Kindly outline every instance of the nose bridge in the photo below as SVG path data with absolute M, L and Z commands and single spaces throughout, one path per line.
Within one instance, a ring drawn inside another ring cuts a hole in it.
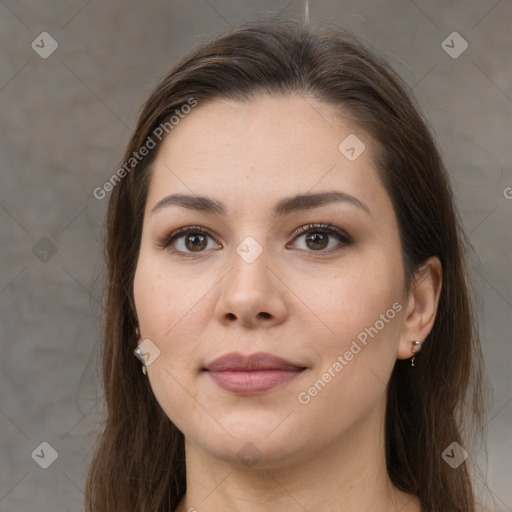
M 221 297 L 219 301 L 217 312 L 222 320 L 237 320 L 241 323 L 249 325 L 263 321 L 281 322 L 285 312 L 285 302 L 278 281 L 271 268 L 270 253 L 252 237 L 247 237 L 236 247 L 232 257 L 232 268 L 226 277 Z

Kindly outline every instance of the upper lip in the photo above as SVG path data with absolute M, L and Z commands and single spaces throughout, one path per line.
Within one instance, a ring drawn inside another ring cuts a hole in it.
M 305 367 L 298 365 L 286 360 L 268 353 L 261 352 L 250 354 L 244 354 L 237 352 L 233 352 L 221 356 L 205 366 L 205 369 L 209 371 L 247 371 L 270 370 L 284 370 L 293 371 L 305 369 Z

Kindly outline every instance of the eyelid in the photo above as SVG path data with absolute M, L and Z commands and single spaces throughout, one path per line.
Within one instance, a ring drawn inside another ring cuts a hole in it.
M 293 232 L 291 236 L 295 238 L 300 235 L 316 229 L 320 231 L 324 231 L 330 234 L 334 233 L 338 235 L 346 241 L 353 241 L 352 237 L 348 233 L 342 229 L 335 226 L 331 224 L 321 223 L 312 223 L 304 225 L 298 228 Z

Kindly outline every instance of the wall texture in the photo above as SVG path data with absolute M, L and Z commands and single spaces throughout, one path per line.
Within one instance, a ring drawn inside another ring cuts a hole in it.
M 86 470 L 101 416 L 96 359 L 100 321 L 102 220 L 107 199 L 97 200 L 91 192 L 102 185 L 117 167 L 138 110 L 155 81 L 185 52 L 201 40 L 253 16 L 305 17 L 306 1 L 167 0 L 137 1 L 62 0 L 26 1 L 3 0 L 0 4 L 0 103 L 1 157 L 0 220 L 1 224 L 0 327 L 0 511 L 7 512 L 80 510 Z M 308 3 L 310 22 L 332 22 L 351 30 L 386 55 L 414 90 L 437 137 L 453 181 L 462 217 L 475 250 L 472 271 L 488 372 L 495 398 L 488 402 L 488 460 L 482 464 L 498 510 L 512 510 L 512 395 L 511 290 L 512 146 L 511 142 L 512 104 L 511 40 L 512 4 L 510 0 L 353 1 L 319 0 Z

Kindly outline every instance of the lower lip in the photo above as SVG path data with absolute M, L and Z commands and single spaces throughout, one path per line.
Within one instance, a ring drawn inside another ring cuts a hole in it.
M 211 379 L 220 387 L 228 391 L 235 393 L 248 395 L 261 393 L 272 389 L 289 382 L 300 374 L 304 370 L 277 370 L 242 371 L 209 371 L 207 372 Z

